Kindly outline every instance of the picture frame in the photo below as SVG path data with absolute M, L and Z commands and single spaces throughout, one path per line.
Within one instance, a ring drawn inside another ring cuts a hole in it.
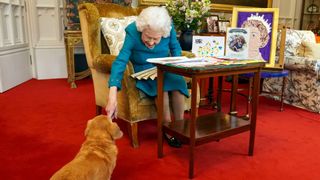
M 233 8 L 247 8 L 251 7 L 258 8 L 271 8 L 272 6 L 273 0 L 227 0 L 229 1 L 223 0 L 211 0 L 212 3 L 210 7 L 211 7 L 211 9 L 215 11 L 232 12 Z
M 230 27 L 230 21 L 228 20 L 219 20 L 218 23 L 219 29 L 219 33 L 225 34 L 227 32 L 227 28 Z
M 271 8 L 272 6 L 273 0 L 227 0 L 229 1 L 223 0 L 211 0 L 211 4 L 210 7 L 213 11 L 228 12 L 232 12 L 232 9 L 235 7 L 252 7 L 267 8 Z M 165 5 L 166 2 L 168 2 L 168 0 L 138 0 L 139 6 L 148 6 L 153 5 L 151 6 Z
M 206 19 L 207 23 L 207 32 L 210 33 L 219 33 L 219 26 L 218 22 L 219 20 L 219 16 L 217 15 L 212 15 L 210 16 Z
M 266 63 L 266 68 L 278 68 L 279 66 L 275 63 L 275 59 L 277 35 L 278 22 L 279 14 L 279 8 L 234 8 L 232 16 L 232 27 L 246 28 L 250 28 L 251 35 L 250 40 L 249 55 L 248 55 L 250 59 L 263 59 Z
M 164 4 L 168 1 L 166 0 L 139 0 L 138 3 L 139 1 L 139 5 L 144 6 L 151 6 L 166 5 Z

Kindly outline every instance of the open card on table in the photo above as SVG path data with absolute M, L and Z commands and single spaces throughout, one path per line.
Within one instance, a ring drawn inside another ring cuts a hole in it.
M 249 29 L 245 28 L 229 28 L 227 29 L 226 40 L 226 56 L 230 58 L 241 59 L 248 59 L 250 35 L 250 33 Z
M 219 64 L 222 60 L 216 58 L 210 57 L 198 57 L 192 58 L 182 57 L 178 58 L 180 57 L 175 58 L 170 57 L 166 58 L 153 58 L 147 59 L 148 62 L 153 63 L 164 64 L 168 64 L 176 66 L 187 67 L 202 67 L 206 66 L 215 65 Z
M 177 62 L 187 60 L 185 59 L 189 59 L 187 57 L 183 56 L 178 56 L 174 57 L 170 57 L 156 58 L 149 58 L 145 61 L 152 63 L 161 64 L 169 64 Z

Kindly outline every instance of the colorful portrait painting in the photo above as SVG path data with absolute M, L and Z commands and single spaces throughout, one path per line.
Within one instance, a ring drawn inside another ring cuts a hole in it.
M 233 17 L 232 26 L 235 27 L 246 28 L 250 29 L 250 39 L 248 55 L 249 59 L 253 59 L 266 60 L 266 67 L 273 67 L 274 65 L 276 45 L 276 38 L 278 22 L 278 9 L 272 8 L 249 8 L 251 9 L 243 8 L 235 8 L 235 10 L 233 13 Z

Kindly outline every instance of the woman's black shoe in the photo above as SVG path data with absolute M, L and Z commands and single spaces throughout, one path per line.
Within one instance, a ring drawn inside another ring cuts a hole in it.
M 169 138 L 165 133 L 163 134 L 165 139 L 167 142 L 169 146 L 176 148 L 180 148 L 182 145 L 182 144 L 177 138 L 173 137 L 173 136 Z

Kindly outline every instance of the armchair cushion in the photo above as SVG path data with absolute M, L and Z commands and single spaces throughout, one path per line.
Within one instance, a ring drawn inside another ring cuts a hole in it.
M 125 28 L 131 23 L 137 19 L 137 16 L 126 16 L 128 17 L 120 18 L 108 18 L 104 17 L 100 18 L 101 30 L 109 48 L 111 56 L 112 55 L 113 55 L 117 56 L 123 45 L 124 40 L 125 36 Z
M 302 44 L 302 54 L 300 54 L 304 57 L 311 58 L 316 58 L 320 59 L 320 44 L 315 43 L 311 42 L 303 41 Z
M 302 42 L 305 41 L 313 43 L 316 43 L 314 33 L 311 31 L 301 30 L 287 29 L 286 32 L 285 52 L 285 56 L 296 56 L 300 54 L 301 50 Z M 277 48 L 279 51 L 280 45 L 281 33 L 278 33 L 277 42 Z

